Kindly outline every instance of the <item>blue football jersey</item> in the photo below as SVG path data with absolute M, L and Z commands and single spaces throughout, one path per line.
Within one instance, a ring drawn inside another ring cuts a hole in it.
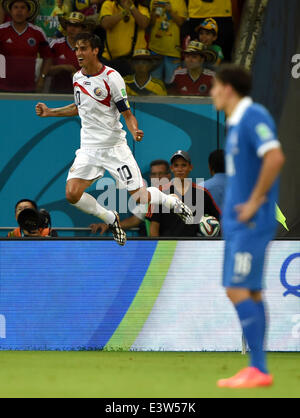
M 273 119 L 267 110 L 262 106 L 253 102 L 250 96 L 242 99 L 228 121 L 228 128 L 225 153 L 226 157 L 226 171 L 227 179 L 222 223 L 224 237 L 229 236 L 237 231 L 256 230 L 260 232 L 270 231 L 270 237 L 274 234 L 276 226 L 275 213 L 275 206 L 278 196 L 278 179 L 272 186 L 267 195 L 267 200 L 260 208 L 254 217 L 246 224 L 238 221 L 235 206 L 248 200 L 253 190 L 258 178 L 262 165 L 264 154 L 271 149 L 278 148 L 280 144 L 277 138 L 276 126 Z

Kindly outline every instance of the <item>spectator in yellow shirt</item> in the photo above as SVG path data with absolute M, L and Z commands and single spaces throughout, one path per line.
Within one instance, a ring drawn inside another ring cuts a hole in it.
M 156 79 L 151 76 L 151 71 L 155 66 L 156 57 L 151 54 L 149 50 L 141 49 L 143 50 L 135 50 L 132 59 L 132 65 L 134 73 L 125 77 L 126 88 L 128 96 L 147 96 L 151 95 L 166 96 L 167 92 L 163 82 L 160 80 Z
M 140 0 L 106 0 L 103 4 L 99 16 L 100 24 L 105 29 L 106 33 L 105 49 L 103 55 L 104 59 L 108 65 L 114 68 L 124 76 L 131 73 L 130 60 L 134 49 L 140 49 L 147 48 L 147 44 L 145 36 L 145 30 L 148 26 L 150 22 L 150 14 L 148 8 L 142 5 Z
M 151 18 L 151 28 L 149 46 L 151 52 L 161 57 L 161 65 L 152 73 L 153 77 L 163 80 L 166 84 L 170 84 L 175 69 L 180 65 L 181 57 L 180 29 L 187 17 L 187 9 L 185 0 L 174 0 L 164 1 L 152 0 L 150 4 Z
M 232 14 L 232 0 L 216 0 L 210 1 L 200 0 L 189 0 L 188 5 L 188 13 L 189 19 L 182 31 L 182 37 L 184 38 L 189 35 L 193 39 L 199 38 L 198 37 L 194 30 L 207 18 L 213 18 L 217 23 L 219 29 L 218 36 L 218 43 L 223 51 L 225 61 L 231 61 L 232 50 L 234 42 L 234 28 Z

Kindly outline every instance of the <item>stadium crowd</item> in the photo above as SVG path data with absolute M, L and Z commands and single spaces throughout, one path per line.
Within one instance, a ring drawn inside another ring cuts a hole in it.
M 102 40 L 101 62 L 117 70 L 125 79 L 129 95 L 164 95 L 204 96 L 208 95 L 216 66 L 225 61 L 230 61 L 235 37 L 244 0 L 167 0 L 0 0 L 0 53 L 6 57 L 7 73 L 6 79 L 0 79 L 0 91 L 7 92 L 72 93 L 72 77 L 79 67 L 75 52 L 75 36 L 80 32 L 87 31 L 97 34 Z

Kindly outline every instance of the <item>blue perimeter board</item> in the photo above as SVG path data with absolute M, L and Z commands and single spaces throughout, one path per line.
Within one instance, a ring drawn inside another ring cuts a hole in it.
M 123 249 L 113 241 L 4 241 L 0 242 L 0 316 L 5 318 L 6 338 L 0 337 L 0 350 L 74 350 L 103 349 L 119 325 L 135 297 L 144 278 L 156 249 L 157 241 L 144 241 L 141 249 L 140 241 L 129 241 Z

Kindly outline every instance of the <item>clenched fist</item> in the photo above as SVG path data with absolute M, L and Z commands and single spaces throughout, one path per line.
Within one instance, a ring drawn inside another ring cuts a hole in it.
M 41 117 L 45 117 L 49 116 L 50 112 L 49 108 L 43 103 L 38 103 L 35 107 L 36 114 Z

